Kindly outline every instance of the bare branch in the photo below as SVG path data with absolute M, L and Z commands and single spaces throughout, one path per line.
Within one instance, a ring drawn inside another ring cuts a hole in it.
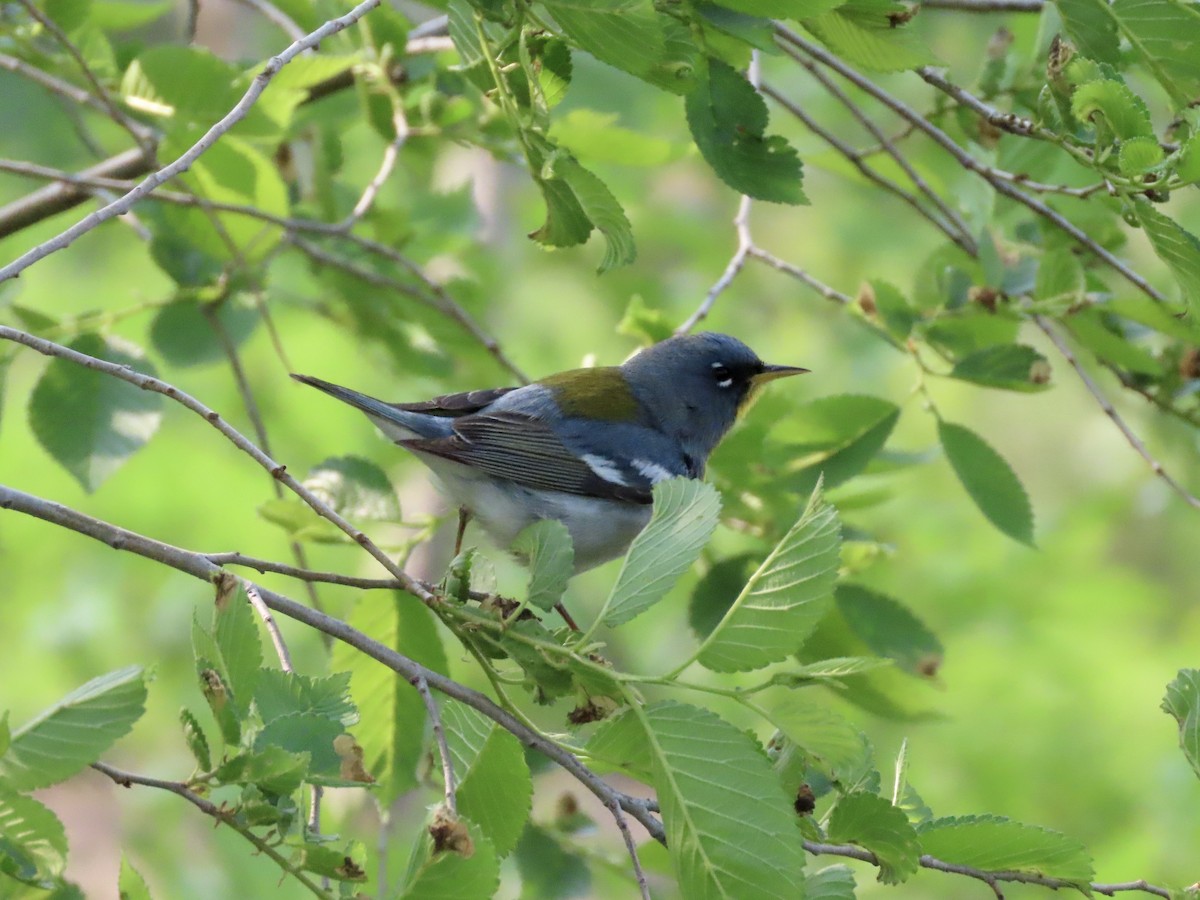
M 653 803 L 616 791 L 571 753 L 527 726 L 484 694 L 428 669 L 340 621 L 279 594 L 259 586 L 257 591 L 270 609 L 354 647 L 398 674 L 415 687 L 418 678 L 423 678 L 430 687 L 475 709 L 510 732 L 525 745 L 541 753 L 564 769 L 606 805 L 613 802 L 644 826 L 655 841 L 666 842 L 662 824 L 650 812 Z M 116 549 L 127 550 L 210 583 L 224 575 L 223 570 L 199 553 L 167 544 L 89 516 L 60 504 L 0 485 L 0 509 L 14 510 L 88 536 Z
M 126 788 L 136 785 L 150 787 L 169 792 L 181 797 L 218 823 L 227 825 L 246 839 L 261 853 L 269 858 L 285 872 L 292 876 L 318 897 L 328 900 L 329 895 L 301 869 L 276 850 L 272 844 L 256 835 L 248 828 L 240 826 L 233 815 L 192 790 L 185 783 L 148 777 L 123 771 L 102 762 L 91 763 L 91 768 L 107 776 L 115 783 Z
M 788 55 L 796 59 L 798 50 L 835 71 L 914 125 L 954 157 L 962 167 L 984 178 L 999 193 L 1023 205 L 1049 221 L 1099 258 L 1157 303 L 1165 301 L 1165 297 L 1142 277 L 1063 216 L 1036 198 L 1029 196 L 990 172 L 988 168 L 964 150 L 948 135 L 901 101 L 819 46 L 807 40 L 785 26 L 776 24 L 776 34 L 781 40 L 781 46 Z
M 742 269 L 749 254 L 754 247 L 748 224 L 748 219 L 751 203 L 751 197 L 743 195 L 740 199 L 737 212 L 733 221 L 737 237 L 737 248 L 722 274 L 709 290 L 699 306 L 687 319 L 676 328 L 675 334 L 684 334 L 691 330 L 709 314 L 718 296 L 726 290 Z
M 283 671 L 290 673 L 294 672 L 290 654 L 285 641 L 274 618 L 262 598 L 256 585 L 247 583 L 245 589 L 250 603 L 262 620 L 270 637 Z
M 1113 422 L 1129 444 L 1149 465 L 1153 473 L 1190 506 L 1200 509 L 1200 499 L 1193 495 L 1169 474 L 1119 414 L 1098 385 L 1081 364 L 1067 343 L 1043 316 L 1035 315 L 1032 320 L 1047 336 L 1071 366 L 1101 409 Z
M 71 175 L 31 164 L 5 161 L 2 167 L 5 171 L 54 178 L 62 183 L 41 188 L 0 208 L 0 238 L 6 237 L 58 213 L 72 208 L 87 199 L 94 192 L 78 187 L 84 185 L 125 189 L 123 182 L 115 180 L 135 177 L 147 171 L 149 164 L 143 151 L 135 148 L 127 150 L 75 175 Z M 5 56 L 0 53 L 0 67 L 4 63 Z
M 444 804 L 446 809 L 452 817 L 457 818 L 456 790 L 457 786 L 451 758 L 439 710 L 432 696 L 426 679 L 422 675 L 413 683 L 423 702 L 429 716 L 434 739 L 438 749 L 443 776 Z
M 284 466 L 277 463 L 230 425 L 217 413 L 186 393 L 163 381 L 137 372 L 128 367 L 101 360 L 6 326 L 0 326 L 0 338 L 23 344 L 45 355 L 61 358 L 112 376 L 142 389 L 164 395 L 199 415 L 274 477 L 296 494 L 321 516 L 334 524 L 361 546 L 403 584 L 406 591 L 429 605 L 436 605 L 441 601 L 419 582 L 410 576 L 371 541 L 367 535 L 348 522 L 289 474 Z
M 767 251 L 755 246 L 749 252 L 751 256 L 805 284 L 826 299 L 844 305 L 851 303 L 851 298 L 844 293 L 835 289 L 816 278 L 803 269 L 779 258 Z
M 14 277 L 39 260 L 70 245 L 73 241 L 104 222 L 127 212 L 142 198 L 170 179 L 184 172 L 223 135 L 246 115 L 274 77 L 284 66 L 301 53 L 354 23 L 379 4 L 382 0 L 364 0 L 347 14 L 327 22 L 304 39 L 294 43 L 277 56 L 273 57 L 252 81 L 251 85 L 231 111 L 215 124 L 193 145 L 172 163 L 154 172 L 133 190 L 89 215 L 55 237 L 36 246 L 14 261 L 0 269 L 0 282 Z
M 636 881 L 643 900 L 651 900 L 651 896 L 648 881 L 640 862 L 637 847 L 620 806 L 614 802 L 610 802 L 608 807 L 613 816 L 619 830 L 625 843 L 627 851 L 630 857 Z
M 27 13 L 52 35 L 74 60 L 91 86 L 102 110 L 132 137 L 148 158 L 153 158 L 156 138 L 152 130 L 129 118 L 98 79 L 77 46 L 55 21 L 44 13 L 30 0 L 19 0 Z
M 374 203 L 379 191 L 392 172 L 398 158 L 399 152 L 408 139 L 410 132 L 406 115 L 401 103 L 395 102 L 392 121 L 396 135 L 386 148 L 378 171 L 368 184 L 349 215 L 337 226 L 342 230 L 347 232 L 357 224 Z

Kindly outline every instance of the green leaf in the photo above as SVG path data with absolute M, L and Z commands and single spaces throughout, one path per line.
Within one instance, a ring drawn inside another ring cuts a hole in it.
M 863 395 L 836 395 L 817 399 L 797 407 L 772 431 L 771 442 L 781 446 L 780 452 L 772 451 L 772 459 L 778 456 L 785 461 L 785 477 L 789 487 L 801 491 L 811 491 L 820 478 L 827 489 L 842 484 L 863 470 L 886 442 L 899 418 L 901 408 L 881 398 Z
M 958 478 L 981 512 L 1002 532 L 1020 542 L 1033 546 L 1033 516 L 1028 498 L 1022 485 L 1006 461 L 978 435 L 964 426 L 939 420 L 938 427 L 939 440 Z
M 308 781 L 317 784 L 340 786 L 358 783 L 351 779 L 344 778 L 342 774 L 341 758 L 335 747 L 335 742 L 344 732 L 342 724 L 312 712 L 282 715 L 266 723 L 255 739 L 254 749 L 257 754 L 276 748 L 294 755 L 307 754 L 309 759 Z
M 839 864 L 827 867 L 806 876 L 804 900 L 855 900 L 855 880 L 852 870 L 847 866 Z
M 1175 176 L 1182 182 L 1189 184 L 1200 181 L 1200 132 L 1196 132 L 1187 140 L 1173 156 Z
M 376 778 L 378 802 L 386 808 L 399 796 L 417 785 L 416 771 L 426 751 L 426 712 L 424 704 L 416 689 L 395 673 L 348 645 L 339 642 L 334 645 L 331 664 L 332 670 L 351 672 L 350 691 L 361 720 L 354 730 L 355 738 L 364 750 L 364 766 Z M 387 598 L 365 597 L 356 604 L 348 618 L 350 626 L 430 669 L 444 674 L 449 669 L 432 611 L 406 594 L 392 593 Z
M 310 768 L 310 754 L 304 751 L 293 752 L 274 745 L 264 745 L 254 750 L 242 752 L 226 760 L 214 771 L 214 777 L 219 784 L 255 785 L 268 794 L 286 796 L 296 791 L 305 780 Z
M 61 358 L 54 358 L 49 364 L 35 386 L 29 404 L 30 426 L 43 448 L 73 476 L 86 491 L 94 491 L 155 434 L 162 417 L 162 396 Z M 137 347 L 117 338 L 85 333 L 70 343 L 70 349 L 153 376 L 156 372 Z
M 1081 121 L 1093 120 L 1099 116 L 1117 138 L 1123 140 L 1142 136 L 1153 137 L 1153 130 L 1148 110 L 1144 102 L 1122 83 L 1114 80 L 1102 79 L 1086 83 L 1075 89 L 1071 99 L 1072 113 Z
M 158 0 L 158 2 L 134 2 L 134 0 L 96 0 L 92 5 L 92 20 L 105 31 L 128 31 L 140 28 L 166 15 L 173 7 L 171 0 Z
M 275 669 L 262 669 L 254 694 L 255 705 L 264 724 L 281 716 L 299 713 L 312 713 L 344 727 L 358 723 L 359 715 L 349 695 L 351 673 L 344 672 L 322 677 L 311 677 Z
M 795 692 L 791 692 L 767 710 L 767 720 L 807 756 L 807 769 L 811 764 L 833 782 L 842 782 L 871 762 L 871 749 L 863 734 L 841 715 L 826 706 Z
M 829 607 L 840 558 L 840 525 L 835 509 L 825 501 L 819 487 L 814 490 L 801 516 L 752 576 L 721 621 L 703 643 L 696 654 L 697 662 L 714 671 L 748 671 L 784 659 L 800 647 Z
M 236 68 L 206 49 L 195 47 L 160 45 L 146 49 L 128 68 L 124 74 L 120 90 L 125 103 L 138 113 L 195 122 L 207 128 L 224 116 L 240 99 L 241 93 L 234 84 L 240 73 Z
M 951 377 L 989 387 L 1026 392 L 1034 392 L 1048 388 L 1049 365 L 1045 357 L 1031 347 L 1018 344 L 1001 344 L 976 351 L 959 360 L 950 373 Z
M 908 8 L 891 0 L 851 0 L 837 8 L 804 21 L 804 26 L 835 52 L 852 63 L 874 71 L 889 72 L 910 69 L 933 61 L 933 56 L 915 31 L 898 23 L 895 17 L 907 15 Z
M 649 524 L 633 541 L 611 593 L 601 613 L 602 621 L 611 628 L 625 623 L 658 602 L 673 586 L 679 577 L 694 563 L 716 527 L 720 509 L 720 496 L 712 486 L 700 481 L 679 477 L 661 481 L 653 487 L 653 511 Z
M 395 489 L 385 472 L 375 463 L 361 457 L 346 456 L 327 459 L 315 466 L 304 480 L 304 485 L 342 516 L 355 521 L 380 521 L 397 522 L 401 520 L 401 509 Z
M 7 874 L 28 883 L 61 875 L 65 867 L 68 847 L 64 826 L 54 813 L 34 798 L 20 793 L 12 783 L 0 778 L 0 880 Z
M 697 583 L 689 603 L 689 623 L 696 635 L 703 641 L 719 623 L 761 563 L 760 554 L 744 553 L 718 561 L 706 571 Z
M 746 734 L 707 710 L 667 701 L 632 713 L 642 721 L 647 749 L 653 760 L 654 780 L 672 859 L 682 896 L 690 898 L 735 897 L 744 900 L 795 898 L 797 886 L 803 879 L 804 855 L 792 807 L 761 748 Z
M 1087 884 L 1095 875 L 1091 859 L 1082 843 L 1057 832 L 1008 820 L 997 816 L 969 816 L 937 819 L 920 828 L 918 834 L 922 851 L 948 863 L 990 871 L 1013 871 Z
M 868 291 L 878 316 L 892 335 L 901 340 L 906 339 L 919 319 L 917 311 L 900 290 L 891 284 L 879 279 L 872 279 L 863 290 L 864 294 Z
M 569 532 L 563 522 L 552 519 L 542 519 L 525 528 L 514 541 L 510 549 L 530 567 L 530 577 L 527 598 L 529 604 L 543 610 L 551 610 L 560 601 L 574 570 L 574 553 Z
M 214 611 L 213 635 L 223 668 L 227 686 L 240 719 L 248 716 L 252 699 L 262 666 L 262 653 L 256 619 L 242 583 L 229 577 L 218 590 Z
M 1118 167 L 1122 175 L 1131 176 L 1137 176 L 1149 171 L 1159 165 L 1165 157 L 1165 153 L 1156 138 L 1151 136 L 1144 136 L 1129 139 L 1123 142 L 1120 149 L 1118 160 Z
M 457 785 L 456 795 L 460 814 L 477 824 L 499 856 L 504 857 L 516 846 L 531 811 L 532 781 L 521 744 L 512 734 L 475 710 L 461 703 L 448 699 L 440 704 L 442 720 Z
M 571 187 L 561 178 L 546 179 L 535 173 L 534 180 L 541 193 L 546 206 L 546 218 L 543 224 L 528 235 L 531 239 L 546 246 L 561 248 L 576 246 L 587 241 L 594 226 Z
M 133 866 L 128 857 L 122 854 L 118 880 L 119 900 L 152 900 L 152 896 L 145 881 L 139 872 Z
M 488 900 L 494 896 L 500 880 L 500 863 L 495 849 L 478 826 L 460 818 L 455 824 L 465 829 L 470 842 L 471 853 L 456 852 L 448 847 L 441 850 L 429 832 L 424 830 L 418 838 L 409 862 L 400 900 Z
M 789 18 L 800 19 L 815 15 L 825 10 L 820 8 L 831 9 L 842 4 L 846 0 L 720 0 L 719 6 L 756 16 L 784 19 Z
M 800 204 L 808 202 L 802 188 L 802 169 L 798 154 L 782 136 L 764 134 L 768 124 L 768 110 L 762 97 L 746 79 L 725 63 L 715 59 L 708 59 L 699 71 L 700 77 L 696 86 L 686 97 L 686 115 L 693 139 L 705 159 L 721 180 L 738 192 L 756 199 L 779 203 Z
M 183 367 L 208 364 L 228 359 L 222 342 L 199 302 L 182 299 L 159 309 L 151 324 L 150 335 L 153 348 L 172 366 Z M 244 303 L 235 297 L 222 302 L 215 311 L 216 317 L 235 347 L 240 347 L 252 333 L 260 318 L 258 310 L 251 303 Z M 177 268 L 166 268 L 167 273 L 179 283 L 194 286 L 204 285 L 220 275 L 220 266 L 214 262 L 212 269 L 197 276 L 185 275 Z M 168 256 L 178 265 L 181 261 L 180 256 L 168 251 Z M 190 251 L 185 248 L 182 252 L 185 267 Z M 162 250 L 160 234 L 155 234 L 154 240 Z
M 581 855 L 568 851 L 550 831 L 531 822 L 526 828 L 513 855 L 520 873 L 523 898 L 546 898 L 552 900 L 591 896 L 592 876 L 588 863 Z
M 0 776 L 14 789 L 26 791 L 48 786 L 64 780 L 94 762 L 118 739 L 128 733 L 144 711 L 147 692 L 142 667 L 130 666 L 91 680 L 59 701 L 34 719 L 12 733 L 12 744 L 0 761 Z
M 241 737 L 241 722 L 234 702 L 224 659 L 212 633 L 200 624 L 198 615 L 194 615 L 192 625 L 192 642 L 197 674 L 201 690 L 218 724 L 223 738 L 228 745 L 237 745 Z
M 1183 49 L 1195 47 L 1200 40 L 1200 13 L 1195 3 L 1184 0 L 1114 0 L 1109 11 L 1122 35 L 1127 39 L 1137 61 L 1152 74 L 1178 107 L 1188 106 L 1200 92 L 1200 61 L 1196 54 Z
M 1169 218 L 1158 211 L 1145 201 L 1137 200 L 1134 204 L 1134 212 L 1158 256 L 1165 262 L 1180 285 L 1184 297 L 1194 316 L 1200 314 L 1200 240 Z
M 631 226 L 622 208 L 603 181 L 568 155 L 559 153 L 554 155 L 550 164 L 543 169 L 543 177 L 562 180 L 570 190 L 583 213 L 605 238 L 606 251 L 597 271 L 602 274 L 616 267 L 628 264 L 634 261 L 636 254 Z
M 828 840 L 838 843 L 853 843 L 864 847 L 876 855 L 879 866 L 879 880 L 884 883 L 895 884 L 903 882 L 918 869 L 918 860 L 921 850 L 917 835 L 902 811 L 880 796 L 862 790 L 841 797 L 831 814 L 827 830 Z
M 836 597 L 838 608 L 853 633 L 874 654 L 892 660 L 900 669 L 921 677 L 928 677 L 937 671 L 943 659 L 944 650 L 939 640 L 909 609 L 893 598 L 860 585 L 846 583 L 837 586 Z
M 659 14 L 650 0 L 545 0 L 544 5 L 558 23 L 566 37 L 599 60 L 674 93 L 685 93 L 693 84 L 696 51 L 685 27 L 668 16 Z
M 1106 0 L 1054 0 L 1067 31 L 1082 55 L 1091 59 L 1115 65 L 1119 60 L 1119 43 L 1115 27 Z
M 206 736 L 197 718 L 187 708 L 181 708 L 180 713 L 180 722 L 184 735 L 185 741 L 196 762 L 198 769 L 203 772 L 209 771 L 212 767 L 210 747 Z
M 1179 726 L 1180 745 L 1186 757 L 1196 773 L 1200 776 L 1200 670 L 1192 669 L 1184 669 L 1179 672 L 1176 678 L 1168 687 L 1162 705 L 1162 709 L 1176 719 Z
M 1068 303 L 1073 303 L 1081 297 L 1085 288 L 1085 274 L 1080 260 L 1071 248 L 1063 246 L 1048 250 L 1044 254 L 1038 266 L 1035 282 L 1034 297 L 1039 300 L 1060 299 Z
M 347 845 L 335 846 L 328 844 L 305 843 L 294 851 L 294 860 L 303 870 L 315 873 L 321 876 L 342 882 L 361 883 L 367 881 L 367 875 L 365 870 L 366 858 L 365 848 L 357 841 L 351 841 Z
M 1093 306 L 1083 309 L 1063 319 L 1078 342 L 1103 360 L 1132 371 L 1156 377 L 1161 376 L 1164 370 L 1161 361 L 1151 352 L 1128 338 L 1119 323 L 1101 309 Z

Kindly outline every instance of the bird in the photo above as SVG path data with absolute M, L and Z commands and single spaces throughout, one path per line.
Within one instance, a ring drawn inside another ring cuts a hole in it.
M 508 548 L 523 529 L 541 519 L 554 519 L 564 523 L 573 543 L 575 575 L 622 555 L 650 519 L 653 485 L 672 477 L 702 478 L 710 455 L 765 382 L 810 371 L 796 366 L 766 364 L 740 339 L 725 334 L 706 332 L 673 336 L 638 352 L 621 365 L 574 369 L 553 374 L 522 386 L 466 391 L 408 403 L 389 403 L 316 377 L 294 373 L 292 377 L 364 412 L 383 434 L 427 465 L 460 512 L 457 546 L 471 517 L 499 547 Z M 560 605 L 559 611 L 573 628 L 573 622 Z

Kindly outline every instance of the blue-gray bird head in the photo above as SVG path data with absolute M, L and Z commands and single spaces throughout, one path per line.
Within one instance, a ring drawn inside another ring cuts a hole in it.
M 637 354 L 621 367 L 633 392 L 646 408 L 655 412 L 661 430 L 679 441 L 688 455 L 702 463 L 716 446 L 760 387 L 769 380 L 808 372 L 805 368 L 764 363 L 753 350 L 735 337 L 718 333 L 706 332 L 672 337 Z

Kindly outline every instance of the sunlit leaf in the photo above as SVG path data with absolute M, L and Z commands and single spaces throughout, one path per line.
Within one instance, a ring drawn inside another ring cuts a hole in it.
M 1016 822 L 996 815 L 936 819 L 919 829 L 918 834 L 922 851 L 949 863 L 990 871 L 1014 871 L 1083 883 L 1090 882 L 1094 876 L 1092 861 L 1082 843 L 1057 832 Z
M 0 878 L 7 874 L 28 882 L 60 875 L 65 867 L 68 846 L 64 826 L 54 813 L 34 798 L 18 792 L 16 786 L 0 778 Z
M 1045 357 L 1031 347 L 1019 344 L 1003 344 L 979 350 L 959 360 L 950 373 L 952 377 L 989 387 L 1026 392 L 1034 392 L 1048 387 L 1049 365 Z
M 1195 315 L 1200 315 L 1200 242 L 1196 237 L 1146 202 L 1138 200 L 1134 204 L 1134 211 L 1157 255 L 1165 262 L 1180 285 L 1185 299 Z
M 891 0 L 852 0 L 830 11 L 805 20 L 805 27 L 839 55 L 852 63 L 871 70 L 887 72 L 913 68 L 933 61 L 932 55 L 914 30 L 903 25 L 903 16 L 908 15 L 908 8 Z
M 868 792 L 858 791 L 842 797 L 834 808 L 828 824 L 828 836 L 831 841 L 855 843 L 875 853 L 879 866 L 879 881 L 890 884 L 901 883 L 916 871 L 921 850 L 917 835 L 902 811 L 880 796 Z

